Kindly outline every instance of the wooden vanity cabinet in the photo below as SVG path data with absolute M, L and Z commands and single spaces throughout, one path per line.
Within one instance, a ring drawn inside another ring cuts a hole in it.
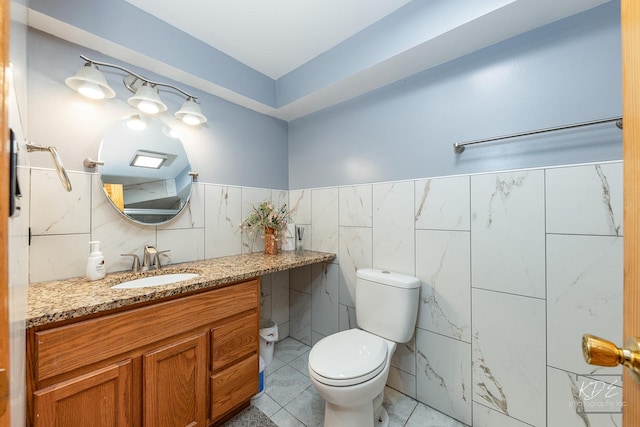
M 27 426 L 208 426 L 226 418 L 246 405 L 258 390 L 259 320 L 259 279 L 248 281 L 138 308 L 131 309 L 62 326 L 28 329 L 27 334 Z

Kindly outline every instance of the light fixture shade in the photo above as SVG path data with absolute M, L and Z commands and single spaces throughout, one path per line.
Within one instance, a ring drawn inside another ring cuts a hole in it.
M 76 73 L 76 75 L 68 78 L 64 81 L 69 87 L 90 98 L 95 99 L 113 98 L 115 95 L 115 91 L 108 85 L 104 76 L 94 63 L 88 62 Z
M 187 124 L 192 125 L 196 125 L 201 124 L 207 122 L 207 119 L 202 113 L 194 98 L 190 96 L 184 103 L 179 111 L 175 112 L 175 117 Z
M 141 85 L 133 96 L 128 99 L 129 104 L 143 112 L 149 114 L 153 114 L 166 111 L 167 107 L 160 99 L 157 89 L 146 82 Z

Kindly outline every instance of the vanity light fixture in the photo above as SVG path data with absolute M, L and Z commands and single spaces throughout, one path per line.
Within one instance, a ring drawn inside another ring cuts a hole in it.
M 135 153 L 133 158 L 130 163 L 130 166 L 148 168 L 159 169 L 167 161 L 168 157 L 164 154 L 145 151 L 140 150 Z
M 133 130 L 142 130 L 146 129 L 147 125 L 147 121 L 143 116 L 138 114 L 130 115 L 126 123 L 128 128 L 129 128 Z
M 142 112 L 149 114 L 154 114 L 168 110 L 167 107 L 161 100 L 157 88 L 152 86 L 147 82 L 143 82 L 133 96 L 128 99 L 128 103 Z
M 65 82 L 68 86 L 77 91 L 83 95 L 92 99 L 114 98 L 115 94 L 114 90 L 108 85 L 104 76 L 94 63 L 88 61 L 77 73 L 75 76 L 67 78 Z
M 128 103 L 142 112 L 148 114 L 154 114 L 166 111 L 167 107 L 159 97 L 158 87 L 168 88 L 178 92 L 186 98 L 180 110 L 174 114 L 180 120 L 189 125 L 197 125 L 205 123 L 207 119 L 202 113 L 197 103 L 197 97 L 171 84 L 153 81 L 146 78 L 124 67 L 114 64 L 107 63 L 90 59 L 83 55 L 79 55 L 87 63 L 73 76 L 66 79 L 65 83 L 70 87 L 83 95 L 93 99 L 114 98 L 115 92 L 108 84 L 98 66 L 114 68 L 127 73 L 124 79 L 124 84 L 134 95 L 128 99 Z
M 207 120 L 205 116 L 202 113 L 194 98 L 190 97 L 184 103 L 179 111 L 174 114 L 180 120 L 187 124 L 194 125 L 200 124 L 206 122 Z

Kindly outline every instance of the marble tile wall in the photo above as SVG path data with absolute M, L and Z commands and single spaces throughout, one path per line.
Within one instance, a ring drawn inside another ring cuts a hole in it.
M 583 363 L 579 339 L 587 331 L 622 343 L 622 162 L 614 162 L 529 170 L 291 191 L 289 195 L 291 204 L 299 208 L 295 221 L 306 226 L 307 247 L 338 252 L 336 263 L 322 267 L 307 267 L 290 273 L 290 335 L 310 346 L 326 335 L 355 326 L 355 271 L 364 267 L 382 268 L 420 277 L 422 284 L 416 334 L 410 342 L 399 346 L 393 359 L 388 385 L 470 426 L 620 426 L 620 369 L 599 369 Z M 605 393 L 589 392 L 600 385 L 611 391 L 605 403 Z
M 262 315 L 278 322 L 280 338 L 290 336 L 310 346 L 326 336 L 355 326 L 355 270 L 366 267 L 382 268 L 420 277 L 422 284 L 416 331 L 410 342 L 399 345 L 392 362 L 388 385 L 470 426 L 607 426 L 620 425 L 620 369 L 597 369 L 582 362 L 580 336 L 587 331 L 622 343 L 622 162 L 539 169 L 327 188 L 284 191 L 196 183 L 189 209 L 176 222 L 156 227 L 143 227 L 122 219 L 106 202 L 95 174 L 70 172 L 74 193 L 65 193 L 52 170 L 31 168 L 31 282 L 83 275 L 89 240 L 101 240 L 109 271 L 126 270 L 130 262 L 119 254 L 140 251 L 145 243 L 171 250 L 166 261 L 172 263 L 261 250 L 261 241 L 251 242 L 235 230 L 253 203 L 269 198 L 279 203 L 287 200 L 295 211 L 295 224 L 305 227 L 304 248 L 338 253 L 338 259 L 332 264 L 310 266 L 262 277 Z M 605 384 L 609 391 L 607 399 L 587 388 Z
M 287 201 L 288 191 L 194 183 L 191 199 L 185 210 L 176 220 L 164 225 L 143 226 L 124 219 L 111 205 L 104 195 L 97 174 L 67 171 L 74 189 L 68 193 L 61 187 L 55 170 L 31 168 L 30 219 L 31 234 L 29 283 L 84 276 L 90 240 L 100 240 L 108 272 L 122 271 L 131 268 L 131 259 L 120 254 L 135 253 L 142 257 L 142 248 L 148 244 L 169 252 L 163 255 L 165 265 L 262 250 L 264 245 L 259 237 L 253 242 L 237 230 L 238 226 L 254 204 L 269 198 L 279 204 Z M 288 274 L 284 272 L 262 277 L 262 312 L 265 317 L 272 318 L 278 323 L 280 337 L 289 335 L 289 291 Z

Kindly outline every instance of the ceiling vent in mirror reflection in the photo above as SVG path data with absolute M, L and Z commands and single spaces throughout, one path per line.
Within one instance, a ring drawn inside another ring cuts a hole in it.
M 191 165 L 181 140 L 172 136 L 167 124 L 157 118 L 145 117 L 146 127 L 140 130 L 132 130 L 128 124 L 132 116 L 127 116 L 108 128 L 101 141 L 97 160 L 85 159 L 85 166 L 91 168 L 97 166 L 104 193 L 112 206 L 126 218 L 139 224 L 157 225 L 168 222 L 177 216 L 187 206 L 191 193 L 193 180 L 197 174 L 191 171 Z
M 85 62 L 84 66 L 73 76 L 68 78 L 64 81 L 70 88 L 91 99 L 107 99 L 115 97 L 115 92 L 109 85 L 98 66 L 114 68 L 127 73 L 123 80 L 125 87 L 134 94 L 128 100 L 129 104 L 145 114 L 155 114 L 166 111 L 167 107 L 161 99 L 158 90 L 158 86 L 178 92 L 186 98 L 180 109 L 175 113 L 175 117 L 189 125 L 196 126 L 207 122 L 207 118 L 203 114 L 197 103 L 197 97 L 174 85 L 151 80 L 136 73 L 122 66 L 89 59 L 87 56 L 79 55 Z
M 164 153 L 153 152 L 141 150 L 138 150 L 131 161 L 129 166 L 137 167 L 158 169 L 165 165 L 168 166 L 171 164 L 166 164 L 168 158 L 168 154 Z M 174 158 L 176 156 L 171 156 Z

